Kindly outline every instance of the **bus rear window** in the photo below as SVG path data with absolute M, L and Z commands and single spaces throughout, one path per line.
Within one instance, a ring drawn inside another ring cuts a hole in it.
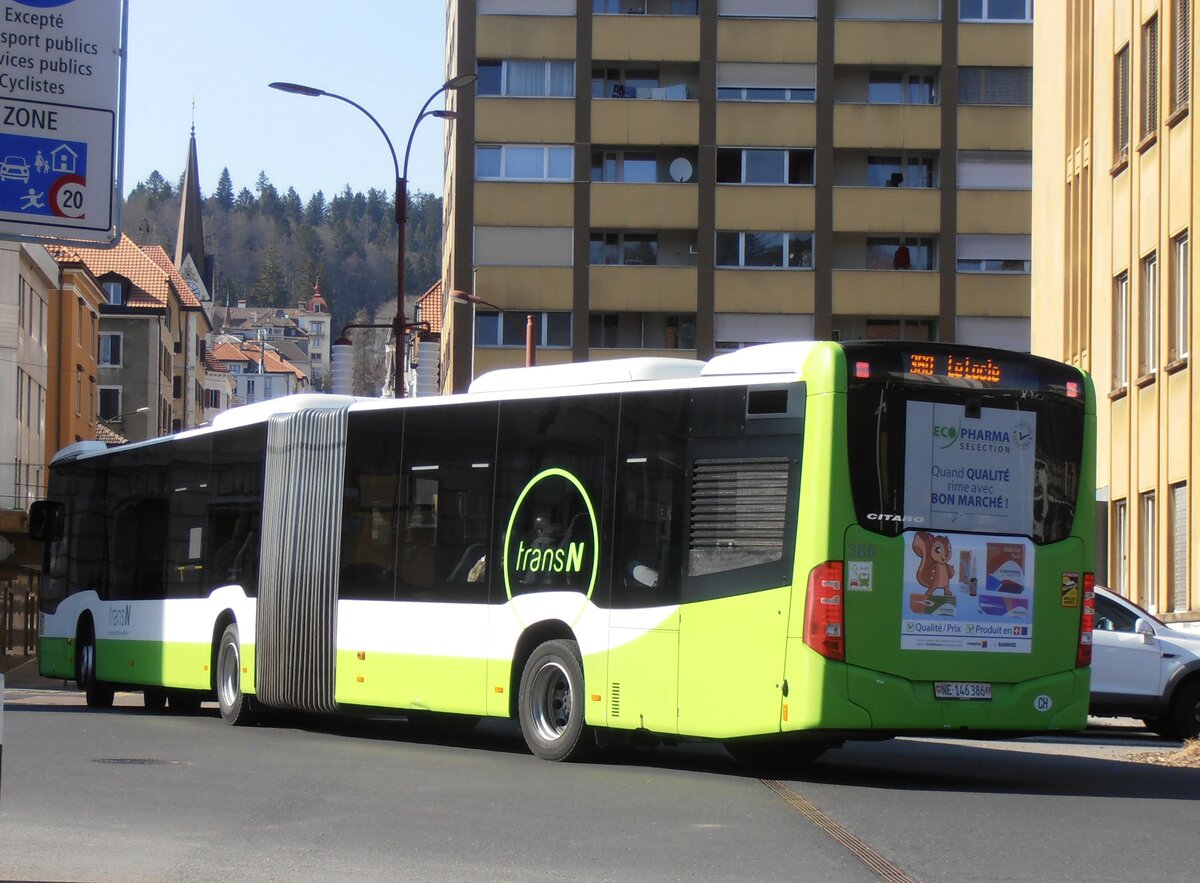
M 968 390 L 882 380 L 851 381 L 848 396 L 848 442 L 854 500 L 859 524 L 889 537 L 917 527 L 934 530 L 1027 536 L 1039 544 L 1061 541 L 1071 532 L 1078 494 L 1084 431 L 1084 403 L 1051 393 L 1008 389 Z

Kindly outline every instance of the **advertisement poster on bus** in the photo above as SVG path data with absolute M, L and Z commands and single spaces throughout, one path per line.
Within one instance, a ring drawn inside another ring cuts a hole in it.
M 901 622 L 901 649 L 1009 653 L 1030 653 L 1032 646 L 1035 548 L 1030 540 L 1019 537 L 935 533 L 928 531 L 910 531 L 905 534 L 906 541 Z
M 914 401 L 907 404 L 904 521 L 909 526 L 1000 534 L 1032 535 L 1037 419 L 1036 413 L 983 407 L 972 410 L 961 404 Z

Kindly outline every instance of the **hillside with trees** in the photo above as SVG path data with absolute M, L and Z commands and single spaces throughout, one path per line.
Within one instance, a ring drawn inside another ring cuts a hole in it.
M 309 297 L 318 279 L 337 324 L 390 318 L 395 312 L 397 227 L 392 194 L 373 189 L 364 194 L 346 188 L 329 198 L 320 190 L 305 201 L 291 186 L 281 191 L 261 172 L 253 187 L 237 188 L 227 169 L 222 170 L 215 192 L 204 197 L 203 214 L 206 252 L 215 257 L 215 302 L 219 305 L 245 299 L 249 305 L 294 307 Z M 123 208 L 123 231 L 141 245 L 160 244 L 173 256 L 179 220 L 181 180 L 174 186 L 156 170 L 132 189 Z M 410 194 L 406 242 L 406 294 L 411 298 L 424 292 L 441 274 L 442 198 L 420 191 Z

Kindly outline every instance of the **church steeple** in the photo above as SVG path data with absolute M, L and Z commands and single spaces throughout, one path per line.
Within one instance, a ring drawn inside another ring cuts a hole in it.
M 190 256 L 208 291 L 212 293 L 212 270 L 204 248 L 204 236 L 201 209 L 202 200 L 199 182 L 195 129 L 193 122 L 183 181 L 179 223 L 174 260 L 177 267 L 183 268 L 185 257 Z

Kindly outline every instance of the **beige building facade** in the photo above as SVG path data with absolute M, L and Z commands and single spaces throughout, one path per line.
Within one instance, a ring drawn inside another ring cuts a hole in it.
M 1038 73 L 1034 132 L 1034 201 L 1033 351 L 1073 363 L 1093 373 L 1098 395 L 1098 499 L 1106 516 L 1106 550 L 1098 564 L 1099 578 L 1169 621 L 1200 626 L 1200 596 L 1190 580 L 1200 556 L 1200 531 L 1190 513 L 1200 454 L 1196 422 L 1200 401 L 1190 373 L 1190 342 L 1195 332 L 1190 231 L 1200 218 L 1196 192 L 1199 159 L 1190 104 L 1194 80 L 1190 62 L 1195 44 L 1190 0 L 1068 0 L 1037 4 L 1034 63 Z
M 472 293 L 487 304 L 448 300 L 443 337 L 443 388 L 458 390 L 485 369 L 523 363 L 526 315 L 536 318 L 539 364 L 645 354 L 704 358 L 743 345 L 787 339 L 897 337 L 954 340 L 1028 350 L 1031 242 L 1032 3 L 974 0 L 449 0 L 446 76 L 475 72 L 479 81 L 446 99 L 458 116 L 447 130 L 443 290 Z

